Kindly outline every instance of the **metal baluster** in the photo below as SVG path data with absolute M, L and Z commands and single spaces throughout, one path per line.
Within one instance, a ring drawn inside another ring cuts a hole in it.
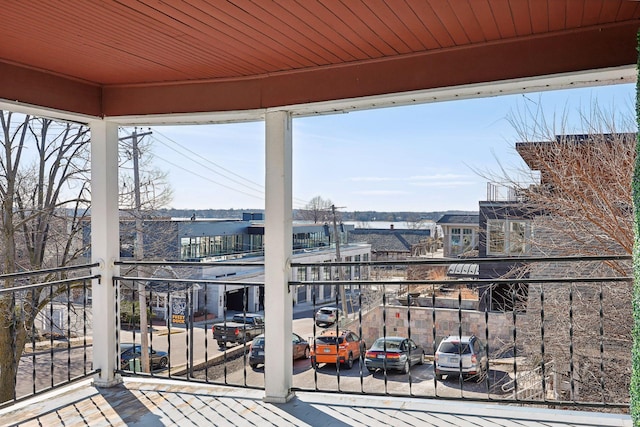
M 37 332 L 35 325 L 35 318 L 31 328 L 31 334 L 32 354 L 31 358 L 32 362 L 32 393 L 35 394 L 36 392 L 36 383 L 37 375 L 36 366 L 37 362 L 36 351 L 36 341 L 35 336 Z M 35 289 L 30 291 L 31 296 L 31 300 L 32 310 L 35 310 L 37 305 L 36 297 L 36 293 Z
M 70 381 L 71 379 L 71 317 L 70 313 L 71 305 L 71 285 L 67 283 L 66 287 L 67 307 L 67 326 L 66 330 L 67 334 L 67 380 Z
M 490 356 L 489 337 L 490 337 L 489 332 L 489 309 L 488 311 L 489 304 L 484 304 L 484 309 L 485 331 L 485 354 L 487 358 L 487 362 L 485 368 L 485 383 L 487 395 L 487 398 L 490 399 L 490 365 L 489 360 Z
M 388 394 L 388 383 L 387 372 L 386 341 L 387 331 L 386 318 L 387 314 L 386 309 L 386 288 L 383 284 L 383 308 L 382 312 L 383 322 L 383 349 L 385 356 L 383 360 L 383 368 L 384 390 L 385 394 Z
M 546 368 L 545 345 L 545 323 L 544 300 L 544 283 L 541 283 L 540 301 L 541 305 L 540 313 L 541 319 L 540 327 L 541 339 L 540 349 L 541 353 L 541 371 L 542 381 L 543 401 L 547 400 Z
M 336 360 L 335 369 L 336 367 L 337 391 L 339 392 L 341 391 L 340 386 L 340 368 L 339 349 L 340 327 L 339 322 L 339 311 L 336 311 L 336 319 L 335 323 L 336 331 L 336 338 L 335 342 L 336 350 Z M 339 285 L 335 285 L 335 307 L 339 310 L 340 305 L 338 301 L 339 299 Z M 332 268 L 329 272 L 333 272 Z
M 360 339 L 361 346 L 360 350 L 359 363 L 360 389 L 363 394 L 364 392 L 364 381 L 363 372 L 364 360 L 366 352 L 366 344 L 362 336 L 362 292 L 361 285 L 359 282 L 358 287 L 358 320 L 359 324 L 358 329 L 358 335 Z
M 569 360 L 570 372 L 570 378 L 571 400 L 575 402 L 575 393 L 574 370 L 574 363 L 573 358 L 574 350 L 573 335 L 574 337 L 573 320 L 573 286 L 574 285 L 570 284 L 569 297 L 570 308 L 569 309 L 569 322 L 570 326 L 569 331 L 569 335 L 570 341 L 569 346 L 570 362 Z
M 226 321 L 227 317 L 227 285 L 225 282 L 223 285 L 223 309 L 224 318 L 223 320 L 224 332 L 226 335 L 227 323 Z M 223 347 L 223 374 L 224 384 L 228 384 L 227 379 L 227 356 L 226 341 L 224 341 L 222 345 Z
M 438 384 L 436 373 L 437 369 L 436 370 L 437 364 L 436 360 L 437 342 L 436 319 L 436 307 L 435 282 L 432 286 L 432 340 L 433 356 L 434 386 L 434 394 L 437 398 L 438 394 L 437 392 Z
M 512 313 L 512 320 L 513 328 L 512 326 L 513 346 L 513 359 L 514 381 L 514 387 L 515 399 L 519 401 L 518 394 L 518 390 L 519 386 L 518 382 L 517 359 L 517 329 L 516 322 L 517 324 L 516 307 L 516 292 L 513 287 L 511 291 Z
M 190 348 L 191 341 L 190 332 L 191 323 L 190 314 L 191 313 L 190 306 L 191 302 L 190 298 L 189 285 L 185 284 L 184 290 L 185 294 L 185 311 L 183 311 L 184 316 L 185 334 L 185 359 L 187 368 L 186 371 L 186 375 L 187 381 L 190 377 L 192 367 L 190 356 L 191 355 Z
M 246 318 L 248 302 L 248 298 L 247 296 L 249 287 L 246 284 L 243 288 L 243 301 L 242 299 L 244 320 L 243 327 L 243 382 L 244 386 L 247 386 L 247 335 L 246 331 L 247 325 Z M 266 354 L 265 357 L 266 360 Z
M 12 332 L 11 349 L 13 356 L 12 360 L 13 382 L 13 399 L 16 400 L 17 398 L 16 390 L 17 386 L 17 374 L 18 364 L 17 359 L 16 336 L 16 328 L 17 322 L 15 306 L 16 302 L 15 295 L 15 290 L 11 294 L 10 309 L 11 307 L 11 330 Z M 53 373 L 52 375 L 52 385 L 53 383 Z
M 120 355 L 120 336 L 121 320 L 120 311 L 121 307 L 120 302 L 120 285 L 116 278 L 112 278 L 112 286 L 114 286 L 115 308 L 116 315 L 115 316 L 115 328 L 116 350 L 116 354 L 112 356 L 116 357 L 116 365 L 115 363 L 116 370 L 122 370 Z M 85 338 L 86 336 L 86 321 L 85 323 Z M 85 299 L 86 297 L 86 289 L 85 291 Z M 85 363 L 86 361 L 86 354 L 85 356 Z M 86 337 L 85 340 L 86 343 Z
M 167 349 L 168 367 L 167 365 L 168 373 L 168 377 L 172 379 L 171 370 L 172 363 L 171 360 L 171 329 L 173 312 L 173 308 L 171 302 L 171 282 L 167 282 L 167 293 L 166 297 L 165 304 L 168 305 L 166 312 L 167 314 L 166 318 L 167 336 Z
M 463 373 L 462 368 L 463 370 L 462 341 L 463 330 L 462 327 L 462 321 L 461 298 L 461 292 L 458 286 L 458 335 L 460 339 L 460 345 L 458 346 L 459 356 L 459 371 L 458 382 L 460 394 L 460 397 L 464 397 L 463 388 L 464 383 Z
M 50 323 L 50 377 L 50 385 L 53 389 L 54 383 L 54 341 L 53 343 L 54 334 L 53 327 L 54 329 L 53 318 L 53 285 L 49 285 L 50 317 L 49 321 Z M 15 311 L 13 308 L 12 312 L 15 320 Z M 15 304 L 15 298 L 12 303 Z M 15 347 L 15 339 L 13 344 Z M 15 356 L 14 359 L 15 362 Z
M 316 303 L 317 305 L 316 286 L 314 283 L 312 286 L 312 305 L 313 307 L 312 314 L 314 317 L 313 326 L 313 345 L 312 343 L 313 349 L 313 356 L 311 360 L 312 367 L 314 372 L 314 386 L 316 391 L 319 391 L 318 384 L 318 376 L 317 371 L 318 367 L 317 358 L 317 351 L 316 340 L 317 332 L 316 328 L 315 315 L 317 308 Z
M 83 282 L 83 375 L 87 376 L 87 281 L 86 278 Z M 116 330 L 116 336 L 117 334 L 117 328 Z M 117 314 L 117 308 L 116 311 Z M 117 344 L 117 338 L 116 341 Z
M 151 326 L 147 328 L 149 332 L 149 342 L 148 340 L 149 350 L 150 348 L 152 352 L 153 350 L 153 323 L 151 320 Z M 149 303 L 151 306 L 153 299 L 153 289 L 150 285 L 149 288 Z M 150 358 L 150 374 L 152 377 L 155 375 L 151 360 Z M 152 315 L 147 317 L 149 321 L 150 320 L 152 319 Z M 147 307 L 145 307 L 146 311 Z M 146 297 L 145 300 L 146 302 Z
M 411 298 L 411 294 L 408 286 L 407 293 L 407 313 L 408 329 L 407 334 L 408 332 L 408 337 L 411 341 L 411 307 L 412 303 Z M 409 350 L 408 354 L 409 364 L 408 376 L 409 386 L 409 395 L 413 396 L 412 387 L 411 364 L 411 348 L 409 345 Z
M 208 375 L 209 371 L 208 346 L 208 334 L 209 330 L 208 317 L 208 287 L 209 283 L 205 282 L 204 285 L 204 313 L 205 317 L 204 332 L 204 348 L 205 370 L 205 382 L 208 383 L 209 381 Z
M 600 281 L 599 292 L 599 304 L 600 302 L 599 312 L 600 326 L 599 324 L 600 342 L 600 381 L 602 398 L 602 402 L 605 403 L 606 399 L 605 394 L 605 378 L 604 355 L 604 325 L 603 290 L 603 285 Z

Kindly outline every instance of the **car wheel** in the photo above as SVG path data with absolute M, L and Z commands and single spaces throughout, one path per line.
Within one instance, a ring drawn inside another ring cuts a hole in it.
M 407 374 L 409 371 L 409 366 L 410 368 L 409 361 L 406 361 L 401 371 L 402 374 Z
M 437 380 L 442 381 L 443 377 L 443 375 L 438 373 L 436 373 L 435 376 Z
M 254 363 L 250 363 L 250 367 L 253 369 L 256 369 L 258 365 L 259 364 Z
M 419 360 L 418 364 L 421 365 L 423 365 L 425 361 L 425 357 L 424 353 L 422 353 Z
M 349 355 L 345 365 L 346 369 L 351 369 L 353 366 L 353 362 L 354 362 L 353 358 L 353 354 L 351 353 L 349 353 Z
M 168 359 L 166 357 L 162 357 L 160 360 L 159 365 L 160 368 L 164 368 L 166 367 L 168 363 Z
M 373 374 L 374 372 L 375 374 L 376 369 L 374 368 L 367 368 L 369 372 Z
M 310 351 L 309 347 L 306 347 L 304 351 L 304 355 L 303 357 L 304 359 L 308 359 L 310 356 Z

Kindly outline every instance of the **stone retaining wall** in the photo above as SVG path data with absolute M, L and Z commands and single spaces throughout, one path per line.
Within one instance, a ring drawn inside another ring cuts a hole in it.
M 489 349 L 490 353 L 509 347 L 513 341 L 513 313 L 488 313 L 486 322 L 484 312 L 457 309 L 396 306 L 379 306 L 363 314 L 362 325 L 357 320 L 346 323 L 345 327 L 355 332 L 359 331 L 361 325 L 363 338 L 369 347 L 377 338 L 383 336 L 383 324 L 386 324 L 386 336 L 409 336 L 409 325 L 412 339 L 426 350 L 428 354 L 434 354 L 433 323 L 433 317 L 435 311 L 435 337 L 436 345 L 446 336 L 459 334 L 459 326 L 462 325 L 462 335 L 476 335 L 485 341 L 485 329 L 488 324 L 489 336 Z M 524 318 L 519 315 L 515 324 Z

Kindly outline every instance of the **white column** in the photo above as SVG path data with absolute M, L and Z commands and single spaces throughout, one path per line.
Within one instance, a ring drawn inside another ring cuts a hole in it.
M 111 386 L 121 381 L 114 373 L 116 366 L 116 315 L 115 292 L 112 277 L 119 274 L 119 268 L 113 264 L 119 257 L 118 175 L 118 125 L 100 120 L 90 122 L 91 136 L 91 244 L 92 262 L 99 262 L 100 266 L 95 269 L 95 273 L 101 274 L 101 281 L 94 280 L 92 284 L 93 338 L 93 367 L 101 371 L 95 378 L 94 383 L 99 386 Z
M 292 122 L 289 112 L 276 111 L 266 113 L 266 183 L 265 230 L 265 358 L 265 401 L 275 403 L 284 403 L 293 396 L 291 391 L 292 381 L 292 296 L 287 288 L 290 275 L 290 263 L 292 252 Z

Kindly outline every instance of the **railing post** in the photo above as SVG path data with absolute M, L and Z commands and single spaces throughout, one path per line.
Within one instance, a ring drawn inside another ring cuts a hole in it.
M 91 135 L 91 248 L 92 262 L 99 262 L 100 266 L 94 269 L 94 274 L 100 274 L 102 278 L 92 280 L 93 340 L 93 367 L 100 371 L 94 379 L 97 386 L 109 386 L 117 384 L 120 380 L 115 374 L 117 353 L 116 344 L 116 318 L 115 286 L 112 279 L 114 275 L 118 275 L 118 267 L 113 264 L 119 258 L 118 176 L 118 125 L 102 120 L 90 121 Z
M 266 113 L 266 182 L 265 225 L 265 353 L 265 401 L 276 403 L 286 402 L 293 396 L 291 392 L 292 380 L 292 298 L 288 285 L 291 267 L 292 243 L 292 122 L 290 113 L 285 111 L 274 111 Z

